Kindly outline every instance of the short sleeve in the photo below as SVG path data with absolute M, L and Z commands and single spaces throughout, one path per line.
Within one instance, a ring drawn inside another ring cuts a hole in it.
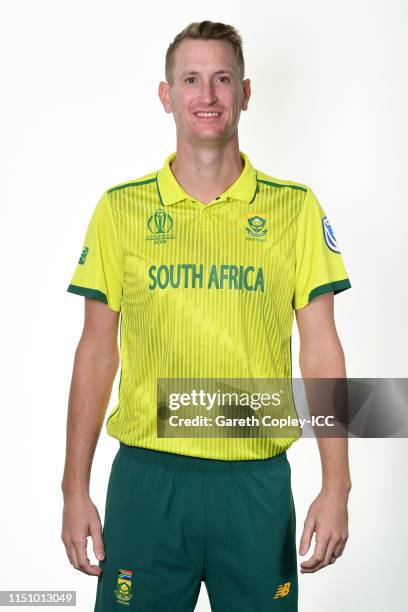
M 312 189 L 308 188 L 297 219 L 296 244 L 295 283 L 292 305 L 295 310 L 299 309 L 305 306 L 315 297 L 328 292 L 339 293 L 351 287 L 351 285 L 338 244 L 335 237 L 333 229 L 325 212 L 318 201 Z
M 83 244 L 83 248 L 67 290 L 69 292 L 86 297 L 95 298 L 105 303 L 114 311 L 121 311 L 123 281 L 122 257 L 118 232 L 108 192 L 105 191 L 96 205 L 88 225 Z

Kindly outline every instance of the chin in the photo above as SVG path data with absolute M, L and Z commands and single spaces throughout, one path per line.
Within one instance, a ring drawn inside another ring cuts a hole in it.
M 227 132 L 225 130 L 221 130 L 201 129 L 203 130 L 198 130 L 194 132 L 194 136 L 199 138 L 211 140 L 212 139 L 218 139 L 223 138 L 227 136 Z

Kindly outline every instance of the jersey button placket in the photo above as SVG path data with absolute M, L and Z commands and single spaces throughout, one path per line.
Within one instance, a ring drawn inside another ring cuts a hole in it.
M 196 247 L 197 247 L 199 251 L 200 251 L 202 247 L 203 227 L 202 222 L 203 224 L 203 218 L 204 208 L 201 204 L 198 209 L 196 218 L 197 220 L 196 227 L 197 243 Z

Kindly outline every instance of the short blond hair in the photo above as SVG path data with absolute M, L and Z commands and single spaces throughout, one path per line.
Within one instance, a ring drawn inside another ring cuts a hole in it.
M 208 21 L 192 22 L 177 35 L 167 49 L 165 61 L 165 74 L 166 80 L 169 84 L 173 84 L 173 73 L 174 55 L 175 51 L 182 41 L 186 39 L 199 40 L 223 40 L 229 42 L 233 48 L 238 66 L 241 80 L 244 79 L 245 69 L 242 38 L 237 30 L 233 26 L 218 22 Z

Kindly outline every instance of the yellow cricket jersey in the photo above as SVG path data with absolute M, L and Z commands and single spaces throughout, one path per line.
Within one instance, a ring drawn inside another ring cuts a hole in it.
M 315 297 L 330 291 L 336 294 L 351 286 L 331 225 L 311 188 L 303 184 L 275 178 L 254 169 L 247 155 L 240 151 L 245 167 L 236 182 L 209 204 L 204 204 L 185 192 L 172 173 L 170 164 L 177 153 L 170 154 L 160 170 L 107 189 L 95 207 L 87 229 L 82 252 L 67 290 L 72 293 L 101 300 L 120 315 L 120 340 L 121 368 L 118 399 L 107 421 L 107 433 L 126 444 L 198 457 L 231 460 L 267 458 L 286 450 L 302 433 L 290 438 L 165 438 L 157 436 L 157 379 L 165 378 L 291 378 L 291 333 L 295 310 L 305 306 Z

